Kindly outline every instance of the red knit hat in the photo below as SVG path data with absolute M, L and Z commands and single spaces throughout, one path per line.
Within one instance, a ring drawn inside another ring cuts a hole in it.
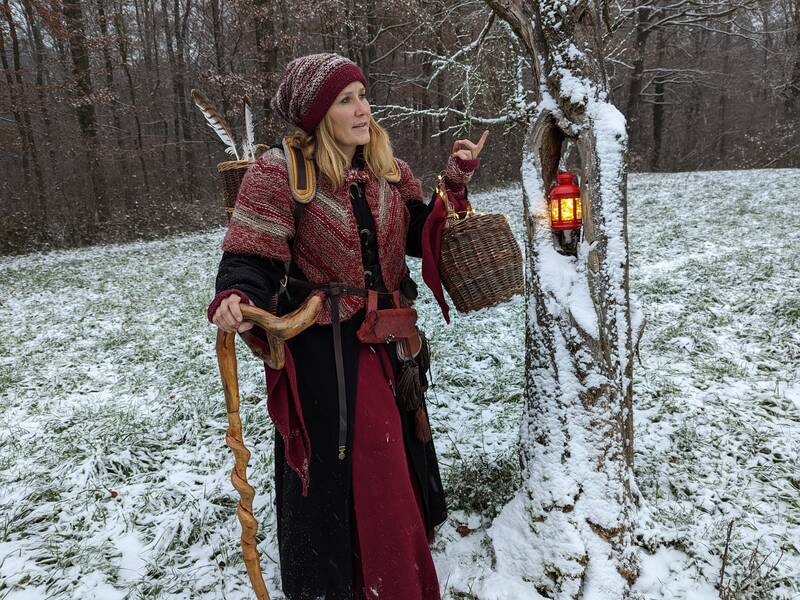
M 337 54 L 329 53 L 321 53 L 300 57 L 292 61 L 286 66 L 283 77 L 276 93 L 271 102 L 272 108 L 285 120 L 311 134 L 322 120 L 339 93 L 352 82 L 361 81 L 366 88 L 367 82 L 360 68 L 350 60 Z

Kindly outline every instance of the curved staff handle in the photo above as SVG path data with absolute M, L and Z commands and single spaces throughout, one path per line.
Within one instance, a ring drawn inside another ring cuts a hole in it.
M 262 575 L 256 540 L 258 524 L 253 514 L 253 502 L 255 491 L 247 480 L 247 467 L 251 454 L 244 444 L 239 409 L 240 402 L 237 361 L 235 346 L 235 334 L 218 330 L 216 340 L 216 353 L 225 396 L 228 424 L 226 443 L 232 450 L 235 462 L 231 475 L 232 484 L 241 496 L 236 512 L 242 528 L 241 539 L 243 557 L 250 580 L 258 600 L 271 600 Z M 322 305 L 322 299 L 318 294 L 308 298 L 300 308 L 284 317 L 278 317 L 256 307 L 244 305 L 240 307 L 244 320 L 251 321 L 265 328 L 270 349 L 269 355 L 264 358 L 269 366 L 276 369 L 283 368 L 285 358 L 284 342 L 312 325 Z
M 269 347 L 269 353 L 263 357 L 268 366 L 276 370 L 282 369 L 285 361 L 284 342 L 299 334 L 313 324 L 322 306 L 324 296 L 317 294 L 308 297 L 298 309 L 282 317 L 276 316 L 266 311 L 250 305 L 239 305 L 244 321 L 250 321 L 262 327 L 266 334 Z

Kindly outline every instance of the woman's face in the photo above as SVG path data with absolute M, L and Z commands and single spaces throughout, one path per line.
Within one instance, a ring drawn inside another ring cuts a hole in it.
M 354 150 L 356 146 L 366 144 L 370 141 L 369 124 L 371 112 L 366 96 L 366 91 L 364 85 L 356 80 L 343 89 L 329 109 L 327 115 L 332 128 L 335 140 L 341 149 L 345 151 L 350 149 Z

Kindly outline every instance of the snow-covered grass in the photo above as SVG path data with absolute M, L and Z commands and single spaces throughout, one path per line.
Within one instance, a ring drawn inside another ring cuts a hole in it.
M 206 322 L 205 309 L 212 296 L 222 232 L 0 260 L 0 509 L 0 598 L 192 598 L 248 598 L 249 586 L 239 554 L 239 524 L 235 517 L 236 494 L 228 479 L 233 460 L 223 440 L 227 422 L 214 353 L 214 329 Z M 433 346 L 433 385 L 430 401 L 443 475 L 451 487 L 453 507 L 480 508 L 489 516 L 511 496 L 516 476 L 514 443 L 521 413 L 522 341 L 522 298 L 470 320 L 456 315 L 452 326 L 446 327 L 430 294 L 426 292 L 419 306 Z M 254 453 L 249 474 L 258 494 L 254 505 L 261 524 L 263 565 L 271 592 L 279 589 L 272 494 L 272 429 L 265 409 L 263 369 L 242 344 L 240 365 L 245 443 Z M 475 198 L 478 209 L 495 209 L 506 197 L 495 194 Z M 482 481 L 492 482 L 487 492 L 476 484 Z
M 223 439 L 227 420 L 213 352 L 214 331 L 203 314 L 212 292 L 222 231 L 159 241 L 0 259 L 0 599 L 251 598 L 239 550 L 236 494 L 228 481 L 232 459 Z M 647 598 L 713 598 L 728 521 L 736 517 L 726 577 L 741 578 L 752 550 L 766 560 L 762 573 L 783 554 L 757 598 L 800 597 L 800 387 L 794 366 L 800 354 L 800 266 L 795 251 L 800 215 L 800 170 L 630 176 L 631 283 L 648 319 L 636 368 L 636 475 L 645 500 L 639 537 L 649 552 L 638 588 Z M 494 572 L 486 528 L 518 484 L 516 445 L 521 415 L 524 355 L 522 299 L 444 324 L 426 289 L 418 307 L 432 343 L 434 387 L 428 396 L 443 474 L 450 492 L 452 516 L 439 531 L 434 551 L 441 582 L 448 599 L 514 597 L 501 573 Z M 271 484 L 271 428 L 265 409 L 262 368 L 239 346 L 245 444 L 254 451 L 250 471 L 261 529 L 262 563 L 273 598 L 280 599 Z M 520 191 L 512 187 L 473 194 L 478 210 L 507 212 L 519 236 Z M 464 538 L 455 529 L 466 524 L 472 532 Z
M 686 553 L 662 556 L 661 567 L 672 567 L 650 586 L 641 581 L 642 591 L 663 590 L 665 597 L 692 597 L 685 577 L 690 573 L 705 582 L 717 583 L 728 523 L 735 518 L 726 577 L 733 589 L 745 578 L 750 557 L 755 551 L 762 576 L 777 562 L 767 578 L 752 577 L 753 585 L 735 597 L 800 598 L 800 378 L 796 369 L 800 355 L 800 263 L 798 256 L 800 221 L 800 170 L 768 170 L 635 176 L 630 179 L 632 268 L 631 281 L 648 318 L 635 385 L 636 469 L 638 483 L 647 504 L 640 533 L 645 544 L 653 549 L 662 544 Z

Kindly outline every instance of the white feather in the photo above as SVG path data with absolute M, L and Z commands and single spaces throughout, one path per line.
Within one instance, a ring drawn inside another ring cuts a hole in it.
M 224 118 L 204 95 L 198 90 L 192 89 L 191 94 L 194 101 L 205 117 L 208 124 L 223 142 L 226 146 L 226 153 L 230 156 L 234 157 L 239 161 L 239 155 L 236 149 L 236 145 L 230 128 Z
M 245 156 L 249 156 L 251 160 L 255 160 L 255 150 L 254 135 L 253 118 L 251 108 L 250 100 L 248 96 L 244 96 L 244 103 L 245 128 L 244 143 L 245 146 L 244 151 Z
M 226 146 L 225 151 L 229 156 L 234 157 L 238 161 L 240 158 L 234 141 L 223 128 L 214 123 L 209 120 L 208 124 L 217 134 Z

